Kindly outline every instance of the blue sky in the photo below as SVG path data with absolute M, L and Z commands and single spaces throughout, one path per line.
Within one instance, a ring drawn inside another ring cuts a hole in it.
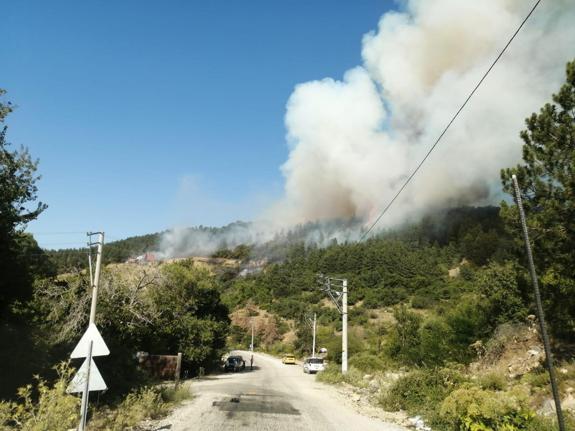
M 360 63 L 361 36 L 376 27 L 379 17 L 394 4 L 385 0 L 243 1 L 67 1 L 49 2 L 39 1 L 4 2 L 0 30 L 1 86 L 18 108 L 7 120 L 8 138 L 14 145 L 25 145 L 40 162 L 40 197 L 50 208 L 28 227 L 44 248 L 82 247 L 87 230 L 105 229 L 110 240 L 162 230 L 174 225 L 221 225 L 239 219 L 250 219 L 282 193 L 282 178 L 279 167 L 287 158 L 284 123 L 285 104 L 296 83 L 327 77 L 339 78 L 348 69 Z

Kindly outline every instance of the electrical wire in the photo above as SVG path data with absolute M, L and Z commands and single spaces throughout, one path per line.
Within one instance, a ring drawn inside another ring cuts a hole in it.
M 364 233 L 360 238 L 359 242 L 363 241 L 387 212 L 414 177 L 428 158 L 469 101 L 497 63 L 525 24 L 534 12 L 542 0 L 537 0 L 533 7 L 515 31 L 504 47 L 500 52 L 479 81 L 453 116 L 434 143 L 414 170 L 409 176 L 391 200 L 382 211 L 376 219 Z

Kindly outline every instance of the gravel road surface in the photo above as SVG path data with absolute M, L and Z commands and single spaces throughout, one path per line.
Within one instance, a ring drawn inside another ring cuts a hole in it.
M 315 382 L 315 376 L 304 374 L 301 365 L 283 365 L 280 360 L 261 354 L 254 353 L 254 371 L 249 371 L 249 352 L 234 352 L 243 356 L 247 364 L 247 371 L 207 377 L 193 384 L 192 388 L 195 398 L 179 407 L 167 418 L 162 421 L 154 430 L 188 431 L 195 430 L 209 431 L 214 430 L 287 431 L 311 430 L 316 431 L 353 430 L 370 431 L 404 431 L 403 427 L 361 415 L 347 402 L 337 395 L 333 389 L 323 384 Z

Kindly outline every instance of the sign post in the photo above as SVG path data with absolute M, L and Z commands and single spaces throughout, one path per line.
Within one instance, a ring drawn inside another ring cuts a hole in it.
M 85 431 L 88 408 L 89 392 L 106 390 L 107 387 L 96 365 L 93 360 L 93 356 L 107 356 L 110 352 L 97 328 L 92 322 L 70 355 L 71 359 L 78 358 L 86 358 L 84 362 L 70 383 L 67 389 L 67 393 L 75 393 L 82 392 L 81 413 L 80 422 L 78 430 Z

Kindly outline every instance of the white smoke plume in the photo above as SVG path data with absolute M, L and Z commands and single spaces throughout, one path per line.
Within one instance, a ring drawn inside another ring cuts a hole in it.
M 282 168 L 285 178 L 285 197 L 268 215 L 288 225 L 313 220 L 354 217 L 372 221 L 388 202 L 420 160 L 531 8 L 533 2 L 522 0 L 407 0 L 400 11 L 386 13 L 380 20 L 378 30 L 364 35 L 362 53 L 364 64 L 346 72 L 340 82 L 330 78 L 298 85 L 289 100 L 285 119 L 290 150 L 289 158 Z M 564 79 L 565 63 L 575 55 L 575 4 L 570 0 L 551 0 L 542 3 L 418 175 L 383 221 L 381 227 L 419 216 L 424 212 L 455 204 L 486 204 L 500 201 L 499 171 L 520 161 L 522 143 L 518 136 L 525 118 L 548 100 Z
M 285 178 L 285 197 L 262 216 L 267 222 L 251 225 L 252 233 L 232 236 L 237 240 L 247 237 L 268 240 L 280 229 L 309 222 L 339 219 L 361 219 L 367 224 L 374 220 L 415 167 L 531 8 L 534 2 L 523 0 L 408 0 L 400 2 L 400 10 L 386 13 L 381 17 L 378 29 L 365 35 L 362 42 L 363 64 L 345 72 L 341 81 L 329 78 L 297 85 L 287 104 L 286 123 L 289 158 L 281 168 Z M 547 102 L 563 81 L 566 62 L 575 56 L 575 3 L 571 0 L 546 0 L 541 4 L 414 180 L 406 189 L 379 227 L 389 227 L 400 222 L 416 219 L 425 213 L 453 205 L 497 203 L 500 199 L 499 171 L 520 161 L 522 143 L 518 136 L 526 117 Z M 167 248 L 182 250 L 190 245 L 190 237 L 173 232 L 163 241 Z M 348 239 L 357 239 L 357 233 L 331 234 Z M 309 239 L 324 238 L 323 233 L 310 231 Z

